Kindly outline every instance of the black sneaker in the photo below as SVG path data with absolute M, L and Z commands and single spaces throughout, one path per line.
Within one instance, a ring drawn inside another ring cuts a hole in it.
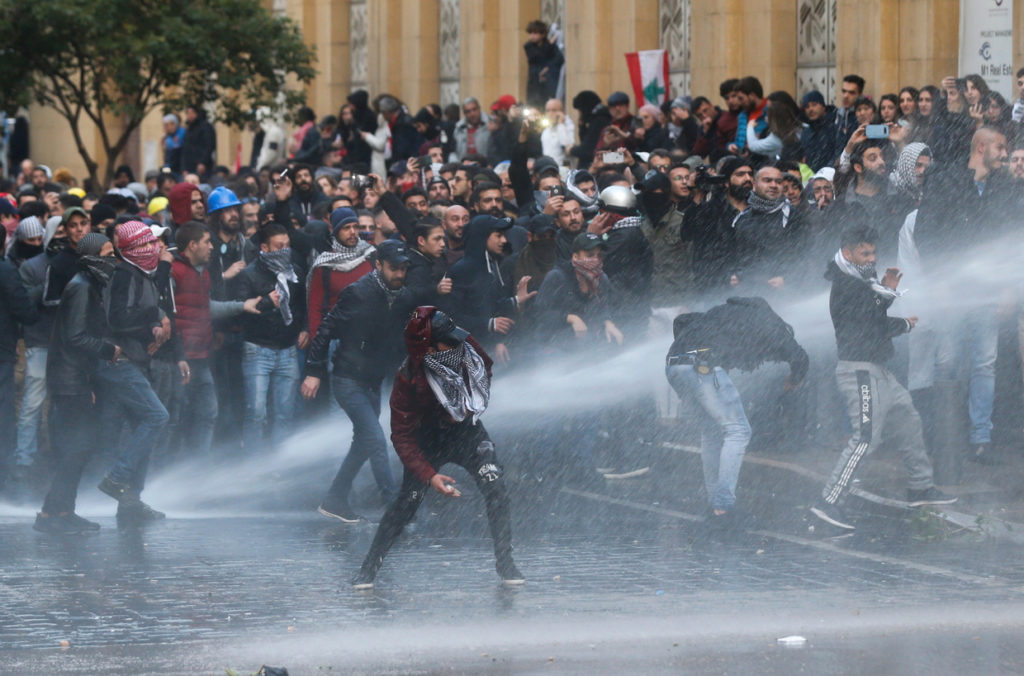
M 120 525 L 133 524 L 139 524 L 166 519 L 166 514 L 154 509 L 144 502 L 138 499 L 133 501 L 120 501 L 116 516 Z
M 991 444 L 987 443 L 973 445 L 968 451 L 967 458 L 969 461 L 986 466 L 992 466 L 998 464 L 994 457 Z
M 825 522 L 837 527 L 849 530 L 855 530 L 855 525 L 843 514 L 843 510 L 837 505 L 827 503 L 824 499 L 820 499 L 810 510 L 814 515 Z
M 516 586 L 525 584 L 525 578 L 513 562 L 510 561 L 503 564 L 498 562 L 496 569 L 502 581 L 502 584 L 506 586 Z
M 37 516 L 33 525 L 33 529 L 39 532 L 51 535 L 76 535 L 81 533 L 83 528 L 68 518 L 68 515 L 49 515 L 45 516 L 40 511 Z
M 321 515 L 339 520 L 344 523 L 352 524 L 362 522 L 364 518 L 349 507 L 346 501 L 339 500 L 329 496 L 320 504 L 317 510 Z
M 96 531 L 100 530 L 100 524 L 86 519 L 72 512 L 66 515 L 66 517 L 70 522 L 79 526 L 82 531 Z
M 928 505 L 941 505 L 952 504 L 956 502 L 958 498 L 947 494 L 934 487 L 918 490 L 909 489 L 907 493 L 907 501 L 909 507 L 916 507 Z
M 370 590 L 374 588 L 374 575 L 361 570 L 351 581 L 351 585 L 354 590 Z
M 108 475 L 98 484 L 98 489 L 119 502 L 124 501 L 138 501 L 139 497 L 132 487 L 127 483 L 119 482 L 112 479 Z

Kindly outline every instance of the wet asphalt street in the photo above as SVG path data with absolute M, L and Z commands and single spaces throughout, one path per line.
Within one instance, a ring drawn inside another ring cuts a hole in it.
M 940 526 L 925 512 L 902 513 L 865 509 L 854 536 L 834 537 L 807 518 L 808 490 L 788 475 L 764 470 L 743 494 L 744 517 L 732 532 L 712 532 L 702 523 L 698 464 L 693 457 L 655 468 L 643 478 L 572 490 L 518 475 L 512 478 L 516 555 L 529 582 L 518 590 L 501 589 L 495 574 L 482 502 L 472 489 L 458 502 L 430 496 L 413 529 L 389 555 L 373 592 L 354 592 L 346 586 L 372 539 L 374 524 L 344 527 L 307 510 L 243 515 L 212 513 L 203 518 L 172 518 L 143 530 L 119 530 L 110 516 L 101 517 L 102 531 L 92 536 L 53 538 L 33 532 L 28 514 L 0 517 L 0 674 L 223 674 L 225 667 L 252 674 L 262 664 L 287 667 L 291 673 L 870 673 L 875 674 L 1018 673 L 1024 670 L 1024 563 L 1019 546 Z M 777 638 L 796 635 L 807 641 L 794 647 L 779 644 Z

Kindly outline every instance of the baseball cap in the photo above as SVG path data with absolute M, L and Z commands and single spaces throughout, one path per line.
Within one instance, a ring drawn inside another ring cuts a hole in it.
M 617 91 L 608 96 L 607 103 L 608 106 L 623 105 L 628 105 L 630 102 L 629 96 L 625 93 L 621 91 Z
M 392 265 L 403 265 L 409 263 L 410 259 L 408 258 L 406 245 L 396 240 L 388 240 L 381 242 L 376 248 L 377 259 L 385 261 Z
M 442 342 L 451 345 L 457 345 L 461 343 L 469 336 L 469 332 L 457 325 L 452 318 L 442 311 L 437 309 L 431 317 L 431 342 L 435 344 Z
M 593 233 L 585 232 L 576 236 L 572 245 L 572 252 L 593 250 L 597 248 L 606 249 L 606 243 L 602 237 Z
M 557 174 L 559 171 L 559 167 L 557 162 L 549 156 L 541 155 L 534 160 L 533 169 L 534 175 L 539 177 L 548 172 L 553 172 Z
M 540 235 L 549 232 L 557 232 L 558 228 L 553 217 L 546 214 L 537 214 L 531 218 L 528 224 L 528 229 L 531 234 L 536 235 Z

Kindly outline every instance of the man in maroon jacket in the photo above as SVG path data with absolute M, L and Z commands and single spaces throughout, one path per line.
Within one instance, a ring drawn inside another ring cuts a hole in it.
M 421 306 L 415 310 L 404 331 L 408 356 L 398 371 L 390 401 L 391 409 L 392 442 L 404 466 L 403 480 L 398 496 L 384 514 L 368 554 L 352 584 L 355 589 L 370 589 L 386 554 L 407 523 L 412 519 L 425 496 L 428 485 L 446 497 L 460 497 L 453 478 L 439 473 L 440 467 L 450 462 L 460 465 L 473 477 L 484 497 L 495 550 L 497 571 L 505 585 L 518 585 L 525 581 L 512 559 L 511 530 L 508 496 L 493 444 L 479 418 L 486 409 L 489 398 L 492 360 L 473 338 L 444 313 L 431 306 Z

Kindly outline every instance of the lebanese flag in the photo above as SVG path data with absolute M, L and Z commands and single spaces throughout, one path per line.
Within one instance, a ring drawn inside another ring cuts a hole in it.
M 660 49 L 627 53 L 625 54 L 637 106 L 647 103 L 658 105 L 669 100 L 668 82 L 669 78 L 669 62 L 666 50 Z

